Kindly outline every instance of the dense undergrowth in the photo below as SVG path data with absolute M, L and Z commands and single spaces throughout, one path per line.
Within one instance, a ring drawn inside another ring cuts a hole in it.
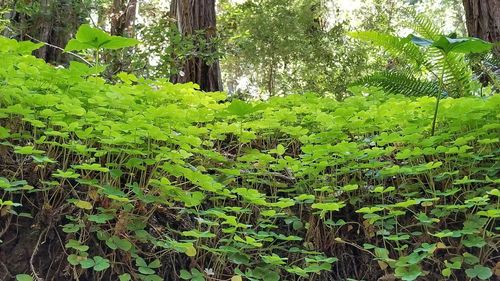
M 0 279 L 43 280 L 381 280 L 487 280 L 499 275 L 498 228 L 495 222 L 499 215 L 498 170 L 500 96 L 442 99 L 435 136 L 429 136 L 436 98 L 392 96 L 368 89 L 341 102 L 308 94 L 287 96 L 251 105 L 237 100 L 228 103 L 224 93 L 201 93 L 192 85 L 173 85 L 165 81 L 142 80 L 128 74 L 118 74 L 122 82 L 112 85 L 99 78 L 99 68 L 73 62 L 68 69 L 53 67 L 29 55 L 36 45 L 0 38 L 0 209 Z

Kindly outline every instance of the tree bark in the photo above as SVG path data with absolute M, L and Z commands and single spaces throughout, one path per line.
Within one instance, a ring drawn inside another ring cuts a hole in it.
M 135 23 L 137 10 L 138 0 L 114 0 L 110 10 L 111 14 L 109 15 L 110 23 L 110 33 L 113 35 L 135 38 Z M 122 71 L 129 72 L 131 71 L 132 57 L 127 49 L 120 52 L 111 52 L 106 55 L 106 60 L 109 65 L 107 72 L 110 78 L 117 73 Z
M 39 0 L 32 3 L 39 5 L 39 12 L 33 15 L 29 15 L 22 13 L 16 12 L 15 17 L 11 19 L 14 26 L 18 26 L 20 40 L 30 40 L 33 38 L 40 41 L 63 48 L 74 35 L 77 29 L 83 22 L 85 16 L 75 0 Z M 35 56 L 45 60 L 46 62 L 56 64 L 67 64 L 69 61 L 69 56 L 59 49 L 45 45 L 34 52 Z
M 136 16 L 137 0 L 114 0 L 113 2 L 111 20 L 111 34 L 121 36 L 134 37 L 134 24 Z
M 216 50 L 210 44 L 216 35 L 216 23 L 215 0 L 172 0 L 170 9 L 171 17 L 176 18 L 178 29 L 181 35 L 185 37 L 193 38 L 197 53 L 202 50 L 213 54 Z M 199 85 L 201 90 L 209 92 L 222 90 L 222 84 L 218 59 L 208 60 L 199 56 L 191 56 L 185 61 L 181 72 L 171 77 L 172 83 L 180 83 L 193 82 Z M 209 46 L 207 51 L 206 46 Z
M 464 7 L 466 15 L 466 23 L 469 36 L 483 39 L 490 42 L 495 43 L 500 41 L 500 0 L 463 0 Z M 500 48 L 497 46 L 494 51 L 495 55 L 500 57 Z

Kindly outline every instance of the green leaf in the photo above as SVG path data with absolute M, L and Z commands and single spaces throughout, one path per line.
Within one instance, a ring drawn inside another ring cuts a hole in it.
M 240 116 L 244 116 L 248 114 L 252 113 L 257 110 L 250 104 L 240 100 L 236 99 L 231 102 L 231 104 L 227 107 L 227 111 L 232 114 Z
M 152 269 L 148 267 L 139 267 L 138 269 L 140 273 L 147 275 L 150 275 L 155 274 L 155 271 Z
M 451 268 L 447 268 L 449 267 L 446 268 L 441 271 L 441 274 L 445 277 L 450 277 L 451 275 Z
M 10 135 L 9 129 L 4 127 L 0 126 L 0 139 L 5 139 L 9 137 Z
M 119 276 L 119 281 L 128 281 L 132 280 L 131 275 L 127 273 L 125 273 L 120 275 Z
M 312 208 L 319 209 L 326 211 L 338 211 L 346 205 L 342 202 L 332 202 L 330 203 L 316 203 L 311 205 Z
M 136 259 L 136 265 L 139 267 L 148 267 L 147 264 L 143 258 L 139 257 L 137 258 Z
M 114 219 L 116 217 L 112 214 L 107 214 L 103 213 L 103 214 L 90 215 L 88 216 L 88 220 L 96 223 L 101 224 L 105 223 L 110 220 Z
M 414 264 L 412 265 L 401 267 L 397 267 L 395 270 L 395 275 L 405 281 L 411 281 L 416 280 L 419 276 L 423 274 L 422 270 L 421 269 L 418 265 Z
M 492 50 L 493 44 L 477 38 L 451 38 L 443 36 L 440 36 L 438 40 L 434 41 L 419 37 L 414 35 L 410 35 L 409 37 L 413 43 L 419 46 L 424 47 L 435 47 L 441 50 L 445 53 L 449 53 L 451 52 L 468 54 L 469 53 L 483 53 Z
M 477 38 L 460 38 L 454 39 L 443 36 L 441 36 L 437 41 L 433 43 L 433 46 L 442 50 L 446 53 L 450 53 L 451 52 L 468 54 L 469 53 L 482 53 L 490 51 L 493 45 L 490 43 Z
M 243 253 L 237 252 L 233 252 L 235 253 L 229 253 L 228 255 L 228 259 L 233 263 L 238 264 L 236 265 L 245 264 L 249 264 L 250 260 L 249 256 Z
M 81 267 L 85 269 L 91 268 L 94 267 L 95 263 L 95 261 L 93 259 L 87 258 L 81 261 L 80 262 Z
M 216 237 L 216 235 L 208 231 L 202 232 L 195 229 L 193 230 L 187 231 L 183 231 L 182 234 L 184 236 L 189 236 L 197 238 L 211 238 Z
M 159 259 L 155 259 L 153 262 L 149 263 L 148 267 L 150 268 L 157 269 L 155 268 L 159 268 L 161 267 L 161 263 Z
M 476 265 L 472 268 L 470 268 L 466 270 L 466 273 L 468 277 L 473 278 L 478 278 L 481 280 L 489 280 L 489 279 L 493 274 L 490 268 L 479 265 Z
M 264 275 L 262 277 L 263 280 L 270 281 L 279 281 L 280 279 L 280 275 L 276 272 L 270 270 L 266 270 L 265 272 L 264 270 Z
M 97 49 L 97 48 L 94 43 L 93 45 L 91 42 L 85 43 L 87 42 L 82 42 L 76 39 L 71 39 L 67 44 L 65 48 L 63 49 L 67 52 L 80 50 L 91 49 Z
M 11 184 L 8 179 L 4 178 L 5 177 L 0 177 L 0 188 L 10 188 L 11 186 Z
M 89 247 L 85 245 L 81 245 L 79 241 L 71 239 L 71 240 L 68 241 L 65 246 L 66 248 L 70 248 L 75 249 L 82 252 L 86 252 L 89 248 Z
M 188 280 L 192 278 L 192 276 L 190 272 L 186 270 L 182 269 L 181 271 L 180 269 L 180 278 L 186 280 Z
M 467 247 L 474 247 L 481 248 L 486 245 L 486 241 L 481 237 L 477 235 L 469 235 L 467 239 L 463 240 L 462 243 Z
M 420 37 L 413 35 L 410 34 L 408 37 L 411 41 L 412 42 L 416 45 L 422 47 L 428 47 L 432 46 L 434 42 L 431 40 L 430 40 Z
M 18 53 L 23 54 L 30 54 L 34 51 L 44 46 L 44 43 L 36 43 L 29 41 L 21 41 L 23 42 L 18 42 L 18 47 L 17 49 Z
M 197 250 L 196 252 L 196 248 L 194 246 L 190 246 L 185 249 L 185 254 L 190 257 L 192 257 L 196 256 Z
M 109 172 L 109 169 L 100 165 L 96 163 L 90 164 L 84 163 L 86 164 L 76 165 L 72 165 L 73 168 L 76 169 L 91 171 L 108 172 Z
M 70 264 L 75 266 L 76 265 L 80 264 L 81 261 L 86 259 L 86 257 L 75 255 L 76 254 L 72 254 L 67 257 L 67 260 Z
M 83 226 L 76 224 L 67 224 L 63 226 L 63 232 L 68 233 L 74 233 L 78 232 L 81 228 Z
M 418 202 L 414 199 L 409 199 L 403 202 L 399 202 L 394 205 L 397 207 L 408 208 L 408 207 L 418 204 Z
M 375 248 L 375 253 L 376 257 L 381 258 L 379 259 L 385 260 L 389 259 L 389 251 L 387 249 L 383 248 Z
M 99 44 L 101 44 L 105 42 L 109 39 L 110 35 L 100 29 L 91 27 L 89 24 L 84 24 L 79 27 L 79 28 L 76 34 L 75 38 L 81 42 L 89 42 Z
M 76 207 L 87 210 L 91 210 L 93 208 L 91 203 L 87 201 L 79 200 L 72 200 L 72 202 Z
M 370 214 L 384 210 L 384 208 L 380 207 L 364 207 L 360 209 L 355 211 L 357 213 L 365 213 Z
M 16 280 L 19 281 L 33 281 L 33 279 L 30 275 L 26 274 L 20 274 L 16 275 Z
M 109 260 L 101 257 L 100 256 L 96 256 L 93 258 L 95 263 L 94 267 L 94 271 L 98 271 L 96 272 L 102 271 L 110 267 Z
M 32 160 L 33 158 L 34 162 L 41 164 L 46 163 L 57 163 L 57 161 L 55 161 L 46 156 L 40 156 L 32 155 Z
M 79 178 L 80 176 L 80 174 L 76 173 L 72 170 L 70 169 L 66 171 L 63 171 L 58 169 L 57 172 L 52 174 L 53 177 L 60 178 L 67 178 L 72 179 Z
M 287 263 L 285 262 L 288 259 L 286 258 L 282 258 L 279 256 L 275 254 L 270 255 L 272 256 L 261 256 L 263 261 L 268 264 L 275 265 L 283 265 Z
M 473 255 L 469 253 L 465 252 L 463 255 L 464 259 L 464 261 L 466 264 L 473 265 L 479 263 L 479 258 L 474 255 Z
M 112 36 L 109 41 L 106 42 L 100 46 L 101 48 L 108 49 L 119 49 L 127 47 L 131 47 L 136 45 L 140 43 L 140 41 L 136 39 L 132 38 L 128 38 L 117 36 Z
M 500 197 L 500 190 L 499 190 L 495 188 L 495 189 L 492 190 L 487 192 L 488 194 L 493 195 L 497 197 Z
M 276 154 L 281 156 L 282 155 L 286 152 L 286 148 L 281 144 L 278 144 L 276 148 L 277 149 L 275 149 L 270 152 L 276 153 Z
M 479 210 L 478 215 L 493 218 L 500 218 L 500 209 L 492 209 L 484 211 L 480 211 Z
M 114 240 L 114 242 L 117 246 L 120 249 L 124 251 L 129 251 L 132 247 L 132 243 L 125 239 L 121 239 L 115 236 L 113 236 Z
M 383 186 L 377 186 L 372 190 L 369 192 L 378 193 L 385 193 L 390 192 L 395 190 L 395 187 L 394 186 L 390 186 L 386 188 Z
M 132 247 L 132 243 L 130 242 L 126 239 L 122 239 L 117 236 L 112 236 L 106 240 L 106 245 L 113 250 L 120 249 L 124 251 L 129 251 Z
M 117 36 L 112 36 L 104 31 L 97 28 L 94 28 L 87 24 L 82 24 L 79 28 L 76 34 L 75 39 L 71 39 L 65 47 L 65 51 L 76 51 L 88 49 L 118 49 L 132 46 L 136 45 L 141 42 L 132 38 L 128 38 Z
M 187 192 L 180 195 L 179 194 L 179 199 L 184 203 L 186 207 L 194 207 L 200 205 L 205 197 L 205 196 L 202 192 L 196 191 L 194 192 Z
M 20 147 L 22 146 L 17 146 L 14 148 L 14 152 L 18 154 L 27 155 L 37 155 L 42 154 L 46 151 L 36 149 L 32 146 L 28 146 Z
M 342 189 L 342 190 L 347 192 L 357 190 L 359 188 L 357 184 L 349 184 L 351 185 L 346 185 L 340 188 Z
M 19 206 L 23 206 L 19 203 L 16 203 L 10 200 L 4 201 L 1 199 L 0 200 L 0 207 L 5 206 L 12 206 L 16 207 Z

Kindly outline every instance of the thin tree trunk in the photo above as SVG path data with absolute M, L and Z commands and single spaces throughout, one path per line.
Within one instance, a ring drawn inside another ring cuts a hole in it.
M 196 51 L 200 51 L 203 45 L 206 46 L 210 44 L 216 35 L 216 25 L 215 0 L 172 0 L 170 12 L 171 16 L 177 20 L 178 29 L 182 36 L 193 38 L 195 41 Z M 182 72 L 171 77 L 172 83 L 180 83 L 193 82 L 199 85 L 203 91 L 222 91 L 222 85 L 219 62 L 217 59 L 208 61 L 200 57 L 193 56 L 187 59 L 182 68 Z M 210 46 L 208 50 L 204 49 L 205 52 L 215 53 L 215 47 Z
M 40 15 L 39 20 L 34 27 L 38 29 L 35 36 L 39 40 L 43 42 L 49 42 L 50 36 L 50 32 L 52 28 L 52 24 L 51 16 L 53 9 L 51 6 L 50 0 L 40 0 Z M 43 59 L 48 62 L 54 58 L 49 58 L 48 51 L 49 46 L 44 46 L 36 51 L 36 56 Z
M 494 43 L 500 41 L 500 0 L 463 0 L 464 7 L 466 15 L 466 23 L 469 36 L 476 37 Z M 497 46 L 494 51 L 496 55 L 500 57 L 500 48 Z
M 125 37 L 135 37 L 135 21 L 136 17 L 138 0 L 113 0 L 113 4 L 111 8 L 110 21 L 110 34 Z M 127 49 L 119 52 L 107 53 L 106 60 L 110 67 L 107 70 L 110 77 L 119 72 L 124 71 L 130 71 L 132 62 L 130 54 Z
M 133 37 L 134 33 L 134 23 L 136 16 L 137 0 L 114 0 L 113 3 L 111 19 L 111 34 L 116 35 L 129 37 Z

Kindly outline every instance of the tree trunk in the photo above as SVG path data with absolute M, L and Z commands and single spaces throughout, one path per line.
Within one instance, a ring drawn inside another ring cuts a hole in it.
M 476 37 L 494 43 L 500 41 L 500 0 L 463 0 L 464 7 L 466 15 L 466 23 L 469 36 Z M 494 51 L 495 55 L 500 57 L 500 48 L 497 46 Z
M 33 15 L 29 15 L 17 12 L 12 20 L 14 26 L 17 26 L 20 40 L 37 40 L 62 48 L 64 48 L 67 43 L 74 35 L 79 25 L 83 23 L 85 16 L 75 0 L 40 0 L 33 2 L 33 5 L 38 4 L 39 8 L 39 12 Z M 59 49 L 46 45 L 34 52 L 35 56 L 45 60 L 47 62 L 55 64 L 65 64 L 69 62 L 69 56 Z
M 214 54 L 216 50 L 210 44 L 216 34 L 216 25 L 215 0 L 172 0 L 170 12 L 172 17 L 176 19 L 178 28 L 182 36 L 193 38 L 196 49 L 196 54 L 200 51 L 207 52 Z M 199 56 L 191 56 L 185 61 L 181 72 L 171 77 L 172 83 L 180 83 L 193 82 L 199 85 L 201 90 L 209 92 L 222 90 L 222 84 L 218 59 L 212 59 L 208 60 Z M 209 46 L 207 50 L 205 46 Z
M 114 0 L 113 2 L 111 20 L 111 34 L 121 36 L 134 37 L 134 24 L 136 16 L 137 0 Z
M 110 11 L 112 13 L 109 15 L 110 21 L 110 34 L 125 37 L 135 37 L 135 22 L 137 10 L 138 0 L 113 0 L 113 4 Z M 110 77 L 122 71 L 129 72 L 131 71 L 132 57 L 128 50 L 122 50 L 118 52 L 111 52 L 106 55 L 106 60 L 109 65 L 107 73 Z

